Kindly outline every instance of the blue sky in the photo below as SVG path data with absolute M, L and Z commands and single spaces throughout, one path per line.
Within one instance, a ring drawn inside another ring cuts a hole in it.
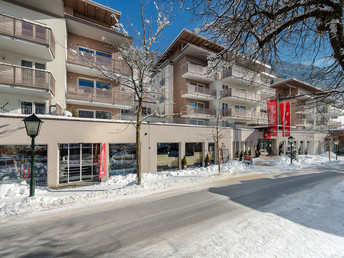
M 129 34 L 135 38 L 134 32 L 130 31 L 130 22 L 140 31 L 141 27 L 140 18 L 141 20 L 139 2 L 138 0 L 92 0 L 94 1 L 111 8 L 121 12 L 122 14 L 121 18 L 121 22 L 129 32 Z M 184 28 L 191 30 L 197 27 L 199 23 L 193 21 L 192 13 L 178 8 L 174 8 L 173 11 L 176 16 L 171 22 L 171 23 L 163 32 L 164 37 L 159 41 L 159 44 L 162 45 L 163 50 L 170 44 L 181 31 Z M 150 0 L 147 10 L 146 18 L 150 19 L 150 17 L 156 18 L 155 8 L 153 4 L 153 0 Z M 159 2 L 165 2 L 164 0 Z

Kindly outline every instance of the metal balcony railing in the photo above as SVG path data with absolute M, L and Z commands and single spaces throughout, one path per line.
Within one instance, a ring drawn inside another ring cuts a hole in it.
M 31 88 L 35 88 L 45 90 L 50 92 L 55 95 L 55 80 L 52 74 L 46 70 L 36 69 L 18 66 L 7 64 L 0 63 L 0 83 L 19 86 Z
M 85 51 L 71 49 L 68 52 L 67 60 L 68 62 L 84 66 L 107 70 L 108 71 L 113 71 L 124 74 L 128 75 L 130 74 L 130 70 L 128 66 L 124 61 L 116 60 L 102 56 L 100 56 L 95 54 L 84 52 Z
M 131 106 L 134 104 L 134 94 L 115 90 L 111 89 L 104 89 L 82 86 L 75 85 L 71 84 L 67 84 L 67 99 L 71 99 L 87 101 L 105 103 L 122 105 Z
M 207 97 L 211 97 L 216 98 L 216 90 L 212 90 L 204 87 L 195 86 L 197 85 L 186 84 L 185 91 L 184 95 L 185 94 L 189 94 L 200 95 Z
M 2 14 L 0 14 L 0 34 L 22 39 L 33 42 L 45 45 L 51 49 L 53 56 L 55 56 L 55 40 L 51 29 L 33 22 L 17 18 Z

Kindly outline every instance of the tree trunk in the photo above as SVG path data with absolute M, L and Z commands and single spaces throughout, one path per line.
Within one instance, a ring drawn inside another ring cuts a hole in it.
M 219 117 L 217 117 L 216 126 L 216 144 L 217 160 L 218 169 L 218 173 L 219 175 L 221 171 L 220 162 L 220 152 L 219 147 L 220 149 L 219 143 L 220 145 L 219 139 L 220 141 L 219 132 Z
M 142 180 L 141 173 L 141 140 L 140 142 L 141 133 L 140 135 L 141 129 L 141 121 L 142 103 L 142 98 L 138 98 L 137 121 L 136 119 L 136 160 L 137 166 L 136 164 L 137 174 L 137 185 L 141 185 Z

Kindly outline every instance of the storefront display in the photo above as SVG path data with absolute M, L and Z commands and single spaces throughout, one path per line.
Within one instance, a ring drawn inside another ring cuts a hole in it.
M 31 162 L 31 145 L 0 145 L 0 183 L 7 183 L 25 181 L 29 182 L 30 178 Z M 35 181 L 36 185 L 47 185 L 47 145 L 35 145 L 35 161 L 34 165 L 35 171 Z
M 109 176 L 118 175 L 125 175 L 131 173 L 136 173 L 136 144 L 132 143 L 127 143 L 129 144 L 109 144 L 109 161 L 110 163 Z
M 179 162 L 178 164 L 179 158 L 179 143 L 158 143 L 157 146 L 157 171 L 171 170 L 180 168 L 179 167 Z

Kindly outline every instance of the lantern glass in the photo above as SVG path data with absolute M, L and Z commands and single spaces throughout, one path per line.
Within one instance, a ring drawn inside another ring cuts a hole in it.
M 34 114 L 28 117 L 23 120 L 25 124 L 27 135 L 31 137 L 36 137 L 39 133 L 41 125 L 43 122 Z
M 288 143 L 291 144 L 293 143 L 295 138 L 293 136 L 289 136 L 291 137 L 288 137 Z

